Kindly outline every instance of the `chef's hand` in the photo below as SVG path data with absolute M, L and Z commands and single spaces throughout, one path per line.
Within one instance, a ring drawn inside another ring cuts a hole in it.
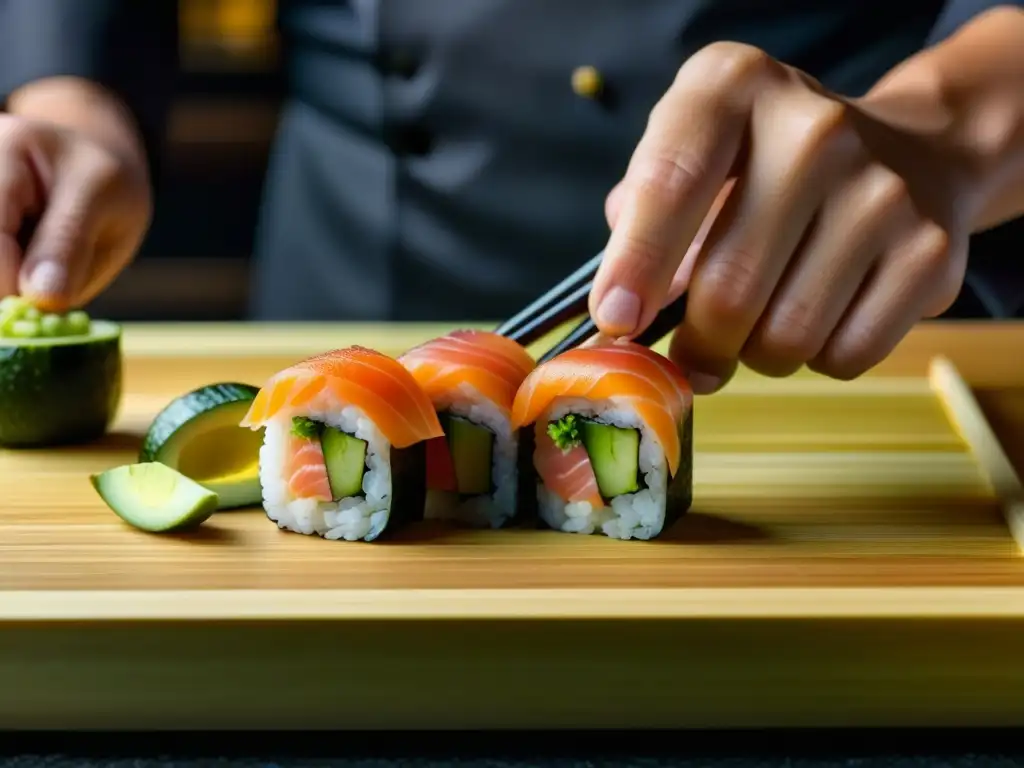
M 961 190 L 927 136 L 897 128 L 864 106 L 829 93 L 808 76 L 745 44 L 712 44 L 689 59 L 655 109 L 623 179 L 609 197 L 606 210 L 613 231 L 590 300 L 590 310 L 603 335 L 631 337 L 646 327 L 667 302 L 688 287 L 687 316 L 672 338 L 671 356 L 689 373 L 696 392 L 713 392 L 731 378 L 739 361 L 768 376 L 787 376 L 803 366 L 842 380 L 856 377 L 882 360 L 918 320 L 944 312 L 957 296 L 964 276 L 969 225 L 957 211 Z
M 11 100 L 11 114 L 0 114 L 0 296 L 22 294 L 44 310 L 60 312 L 85 304 L 102 291 L 132 259 L 150 223 L 151 201 L 145 158 L 122 113 L 111 105 L 108 96 L 80 83 L 56 81 L 23 91 Z M 23 249 L 18 237 L 31 222 L 36 225 Z

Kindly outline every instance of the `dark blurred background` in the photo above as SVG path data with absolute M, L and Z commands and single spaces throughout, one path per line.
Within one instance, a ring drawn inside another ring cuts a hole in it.
M 240 320 L 245 318 L 251 258 L 265 170 L 276 127 L 283 87 L 276 32 L 276 0 L 178 0 L 181 30 L 181 81 L 171 115 L 153 226 L 137 260 L 90 307 L 91 312 L 121 320 Z M 972 257 L 976 263 L 1019 252 L 1024 240 L 1023 220 L 976 237 Z M 988 317 L 988 311 L 970 283 L 946 317 Z
M 244 318 L 248 285 L 248 269 L 266 164 L 275 129 L 281 91 L 275 32 L 276 0 L 179 0 L 182 36 L 180 85 L 169 123 L 169 132 L 153 227 L 136 262 L 89 308 L 93 312 L 125 320 L 231 320 Z

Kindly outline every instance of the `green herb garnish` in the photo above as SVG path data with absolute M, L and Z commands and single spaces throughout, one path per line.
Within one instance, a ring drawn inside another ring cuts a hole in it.
M 547 432 L 555 444 L 563 451 L 567 451 L 575 447 L 581 443 L 580 437 L 577 424 L 577 417 L 573 414 L 568 414 L 557 421 L 548 423 Z
M 321 425 L 317 422 L 306 417 L 297 416 L 292 418 L 292 427 L 291 431 L 294 436 L 306 439 L 318 439 L 321 432 Z

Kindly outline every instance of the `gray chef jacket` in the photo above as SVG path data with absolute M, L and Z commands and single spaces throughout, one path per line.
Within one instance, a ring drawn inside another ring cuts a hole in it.
M 288 94 L 271 158 L 257 240 L 252 316 L 272 320 L 474 320 L 506 317 L 599 250 L 607 240 L 603 198 L 623 173 L 652 108 L 688 56 L 714 40 L 749 43 L 814 75 L 835 92 L 859 96 L 896 64 L 995 4 L 991 0 L 347 0 L 278 0 Z M 151 147 L 158 143 L 172 84 L 173 3 L 163 0 L 0 0 L 0 90 L 45 74 L 68 73 L 93 77 L 122 93 L 139 117 Z M 1024 297 L 1023 276 L 992 271 L 1009 259 L 973 254 L 970 288 L 992 315 L 1014 314 Z M 573 76 L 581 67 L 593 68 L 602 84 L 597 93 L 574 91 Z

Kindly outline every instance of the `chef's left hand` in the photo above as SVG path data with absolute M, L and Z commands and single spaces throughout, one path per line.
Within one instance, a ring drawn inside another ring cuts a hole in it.
M 969 226 L 964 214 L 966 190 L 934 141 L 888 120 L 866 100 L 850 101 L 829 93 L 810 77 L 749 46 L 719 42 L 690 57 L 652 113 L 623 179 L 609 197 L 607 211 L 612 234 L 590 298 L 590 309 L 603 335 L 632 336 L 644 329 L 664 305 L 687 287 L 688 311 L 672 342 L 672 356 L 689 374 L 696 392 L 712 392 L 729 380 L 740 361 L 765 375 L 786 376 L 804 366 L 841 380 L 858 376 L 882 360 L 918 320 L 945 312 L 958 294 L 964 277 Z

